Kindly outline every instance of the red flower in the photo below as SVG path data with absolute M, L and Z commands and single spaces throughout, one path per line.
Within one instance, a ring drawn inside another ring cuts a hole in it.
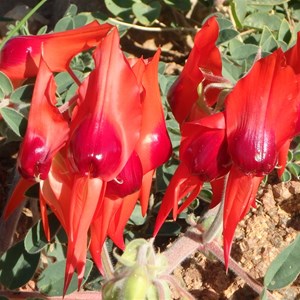
M 256 192 L 263 176 L 269 173 L 273 170 L 282 151 L 286 151 L 286 144 L 290 141 L 294 134 L 297 117 L 299 86 L 297 78 L 292 68 L 286 65 L 284 54 L 280 49 L 270 55 L 256 62 L 248 74 L 239 81 L 231 93 L 227 96 L 225 113 L 228 148 L 233 162 L 233 166 L 230 172 L 226 190 L 224 210 L 224 251 L 226 267 L 228 263 L 228 258 L 235 229 L 238 223 L 248 211 L 250 206 L 254 204 Z
M 44 60 L 41 56 L 38 74 L 34 89 L 31 105 L 26 133 L 19 151 L 17 165 L 18 163 L 18 168 L 23 177 L 27 179 L 46 179 L 48 174 L 53 157 L 66 143 L 68 139 L 69 129 L 67 121 L 64 119 L 56 106 L 56 85 L 52 74 Z
M 119 38 L 117 30 L 113 30 L 94 51 L 95 68 L 79 89 L 79 98 L 77 107 L 73 110 L 69 147 L 69 158 L 74 170 L 83 176 L 88 175 L 94 177 L 98 177 L 107 182 L 116 178 L 124 167 L 132 153 L 140 135 L 142 114 L 141 98 L 140 93 L 140 84 L 119 47 Z
M 12 81 L 18 82 L 30 77 L 33 77 L 37 75 L 41 57 L 43 55 L 44 59 L 52 72 L 59 72 L 69 70 L 69 64 L 72 58 L 78 53 L 89 49 L 98 45 L 103 37 L 110 31 L 113 26 L 109 24 L 100 25 L 97 21 L 95 21 L 80 28 L 64 31 L 66 32 L 53 33 L 35 36 L 20 36 L 10 39 L 5 45 L 0 54 L 0 71 L 4 72 Z
M 172 178 L 164 196 L 158 215 L 155 226 L 154 235 L 156 235 L 170 212 L 173 208 L 173 218 L 175 219 L 177 215 L 193 201 L 198 195 L 204 182 L 209 181 L 217 181 L 229 171 L 231 162 L 227 149 L 224 114 L 220 113 L 202 119 L 197 121 L 182 124 L 182 139 L 180 147 L 180 163 L 178 168 Z M 223 187 L 217 184 L 213 186 L 214 194 L 217 198 L 213 200 L 214 205 L 220 201 L 220 194 L 219 189 Z M 184 202 L 178 211 L 178 202 L 188 195 Z
M 168 100 L 175 118 L 180 124 L 188 118 L 191 112 L 192 107 L 195 105 L 199 97 L 197 89 L 198 89 L 199 84 L 203 82 L 203 88 L 212 82 L 209 80 L 205 80 L 204 70 L 210 74 L 217 76 L 222 76 L 222 63 L 220 53 L 215 44 L 217 40 L 219 31 L 219 27 L 215 17 L 209 18 L 195 37 L 195 43 L 193 48 L 180 75 L 169 91 L 168 96 Z M 205 105 L 212 106 L 217 101 L 218 91 L 212 90 L 205 98 Z M 209 113 L 204 109 L 200 108 L 198 114 L 201 113 L 203 117 Z M 200 97 L 204 97 L 204 95 L 200 95 Z

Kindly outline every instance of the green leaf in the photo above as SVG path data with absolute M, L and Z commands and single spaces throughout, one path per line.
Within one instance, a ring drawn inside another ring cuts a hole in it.
M 4 96 L 8 96 L 12 93 L 13 89 L 13 86 L 9 78 L 2 72 L 0 72 L 0 86 Z M 3 99 L 3 95 L 1 98 Z
M 243 27 L 242 22 L 247 12 L 247 6 L 246 1 L 242 0 L 235 0 L 230 2 L 230 6 L 233 18 L 237 28 L 241 29 Z
M 147 26 L 151 25 L 159 16 L 161 11 L 161 4 L 157 1 L 153 1 L 148 3 L 138 2 L 133 4 L 132 9 L 134 14 L 139 22 L 144 25 Z
M 264 285 L 270 290 L 274 290 L 282 288 L 287 286 L 293 282 L 297 277 L 300 272 L 300 235 L 298 235 L 295 240 L 278 255 L 273 261 L 269 267 L 264 278 Z
M 132 7 L 134 3 L 134 1 L 132 0 L 105 0 L 104 2 L 106 6 L 106 7 L 114 16 L 118 16 L 122 18 L 127 18 L 132 11 Z
M 12 247 L 1 256 L 0 261 L 0 282 L 4 285 L 9 289 L 13 290 L 18 288 L 26 284 L 33 276 L 37 268 L 39 261 L 40 257 L 40 253 L 36 254 L 29 254 L 25 249 L 23 240 Z
M 20 104 L 23 102 L 28 103 L 31 101 L 34 88 L 34 85 L 32 84 L 27 84 L 29 85 L 25 85 L 18 88 L 11 94 L 10 101 L 13 103 Z
M 68 16 L 66 17 L 64 17 L 57 22 L 54 28 L 54 32 L 62 32 L 68 30 L 74 29 L 75 27 L 74 22 L 72 17 Z
M 27 121 L 25 117 L 23 115 L 12 108 L 6 107 L 4 107 L 0 109 L 1 114 L 4 120 L 7 124 L 17 136 L 22 137 L 26 134 L 25 133 L 27 125 Z
M 45 25 L 41 27 L 38 31 L 36 35 L 39 35 L 46 34 L 47 30 L 48 30 L 48 26 L 46 25 Z
M 251 56 L 255 56 L 258 52 L 259 51 L 259 47 L 257 45 L 249 44 L 244 44 L 240 46 L 233 49 L 232 48 L 231 55 L 235 60 L 243 60 L 247 59 Z
M 146 217 L 142 216 L 141 212 L 141 208 L 139 204 L 137 204 L 134 208 L 133 212 L 132 213 L 128 222 L 129 224 L 138 225 L 136 226 L 143 225 L 145 223 Z
M 288 22 L 286 19 L 283 19 L 279 29 L 278 36 L 278 40 L 281 41 L 285 42 L 286 44 L 290 44 L 289 43 L 291 39 L 292 35 L 289 23 Z
M 70 4 L 64 15 L 64 17 L 72 17 L 76 16 L 76 15 L 78 11 L 78 9 L 76 5 L 74 4 Z
M 172 7 L 173 7 L 178 10 L 185 11 L 189 11 L 191 7 L 191 1 L 189 0 L 163 0 L 164 3 Z
M 61 296 L 63 292 L 65 267 L 66 265 L 66 260 L 62 260 L 64 261 L 59 261 L 49 265 L 45 270 L 41 273 L 37 282 L 37 286 L 40 292 L 45 294 L 48 296 Z M 92 260 L 86 260 L 85 273 L 84 271 L 83 284 L 84 284 L 88 277 L 92 269 L 93 265 Z M 77 290 L 77 275 L 75 272 L 74 274 L 66 294 L 69 294 Z
M 48 244 L 47 249 L 47 257 L 51 257 L 55 258 L 55 261 L 61 261 L 65 259 L 66 258 L 67 248 L 65 245 L 66 244 L 63 244 L 55 242 L 55 243 Z
M 279 15 L 273 15 L 266 13 L 262 12 L 259 12 L 251 14 L 245 18 L 244 22 L 244 26 L 252 28 L 261 29 L 263 29 L 266 25 L 271 30 L 279 30 L 282 20 L 277 16 Z
M 217 20 L 220 30 L 220 31 L 225 29 L 229 29 L 229 28 L 233 29 L 233 25 L 231 21 L 227 19 L 220 17 L 218 17 Z
M 29 230 L 25 237 L 24 242 L 25 248 L 27 252 L 32 254 L 40 252 L 42 249 L 48 245 L 48 242 L 46 238 L 41 220 L 40 220 Z M 60 223 L 54 214 L 49 214 L 48 219 L 51 237 L 50 238 L 51 241 L 55 235 L 60 228 Z
M 216 44 L 219 45 L 221 44 L 229 41 L 236 37 L 240 33 L 235 30 L 230 28 L 228 29 L 224 29 L 219 32 L 219 34 L 218 39 Z
M 287 167 L 292 175 L 296 177 L 298 180 L 300 176 L 300 166 L 292 162 L 288 164 Z
M 280 179 L 281 181 L 286 182 L 290 181 L 292 178 L 291 174 L 286 168 Z
M 271 31 L 270 31 L 268 27 L 265 26 L 262 33 L 260 43 L 260 45 L 263 51 L 268 52 L 272 52 L 276 49 L 278 48 L 278 44 L 274 36 Z
M 222 75 L 230 81 L 230 82 L 235 83 L 241 76 L 243 72 L 243 70 L 242 66 L 235 64 L 225 56 L 223 56 L 222 59 Z

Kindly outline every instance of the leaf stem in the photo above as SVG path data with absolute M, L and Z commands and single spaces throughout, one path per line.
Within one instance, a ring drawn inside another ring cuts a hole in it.
M 163 27 L 147 27 L 139 25 L 128 23 L 121 21 L 118 20 L 114 18 L 108 18 L 108 21 L 115 25 L 120 25 L 128 27 L 131 29 L 142 30 L 140 31 L 157 32 L 176 32 L 180 31 L 181 32 L 185 32 L 196 33 L 198 29 L 194 28 L 180 27 L 175 28 L 171 27 L 167 27 L 161 28 Z

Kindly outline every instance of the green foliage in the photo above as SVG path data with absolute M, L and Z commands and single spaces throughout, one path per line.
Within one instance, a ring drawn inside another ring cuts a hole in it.
M 48 242 L 44 232 L 44 228 L 43 227 L 41 219 L 40 221 L 35 224 L 28 232 L 25 237 L 24 242 L 25 248 L 28 253 L 33 254 L 40 252 L 48 245 Z M 60 228 L 60 224 L 58 220 L 55 216 L 54 214 L 50 214 L 48 217 L 49 226 L 51 235 L 51 240 L 52 240 Z
M 300 272 L 300 236 L 298 235 L 296 239 L 277 256 L 273 261 L 269 267 L 264 278 L 264 284 L 267 289 L 272 290 L 280 289 L 289 285 L 295 280 Z
M 25 249 L 24 245 L 24 241 L 20 241 L 3 254 L 0 259 L 0 282 L 9 289 L 13 290 L 18 288 L 26 284 L 34 275 L 39 263 L 40 257 L 40 253 L 32 254 L 28 253 Z
M 39 276 L 37 283 L 37 285 L 40 291 L 48 296 L 61 296 L 62 294 L 64 282 L 64 274 L 66 263 L 66 259 L 58 261 L 48 266 Z M 75 273 L 72 278 L 71 282 L 66 294 L 69 294 L 77 290 L 77 274 Z M 88 277 L 92 269 L 93 263 L 91 260 L 87 260 L 84 274 L 83 283 L 84 284 Z

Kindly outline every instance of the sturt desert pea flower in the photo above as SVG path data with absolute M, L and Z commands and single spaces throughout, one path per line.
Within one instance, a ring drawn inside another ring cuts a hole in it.
M 264 175 L 268 174 L 274 169 L 283 146 L 293 136 L 298 115 L 299 83 L 296 75 L 291 67 L 287 66 L 283 52 L 279 49 L 268 56 L 257 61 L 246 76 L 240 79 L 225 101 L 225 113 L 228 147 L 233 163 L 228 179 L 225 196 L 223 221 L 224 252 L 226 268 L 228 264 L 228 259 L 236 226 L 249 210 L 250 206 L 255 204 L 255 197 L 260 183 Z
M 194 105 L 195 105 L 199 99 L 199 110 L 198 114 L 202 114 L 202 116 L 209 115 L 209 110 L 206 108 L 211 106 L 216 103 L 219 90 L 211 90 L 205 99 L 200 99 L 204 97 L 203 92 L 198 96 L 198 88 L 199 84 L 203 83 L 202 90 L 212 81 L 205 79 L 205 74 L 200 70 L 204 70 L 213 75 L 221 78 L 222 74 L 222 63 L 221 56 L 216 44 L 219 32 L 219 27 L 215 17 L 212 17 L 207 20 L 195 37 L 194 46 L 180 75 L 171 88 L 168 94 L 168 100 L 175 118 L 178 122 L 180 124 L 188 118 Z
M 30 179 L 43 180 L 47 178 L 51 163 L 54 156 L 67 142 L 69 135 L 69 127 L 68 123 L 63 117 L 56 106 L 56 85 L 53 75 L 47 65 L 42 56 L 41 56 L 39 68 L 32 99 L 29 115 L 27 128 L 25 136 L 20 147 L 17 162 L 18 168 L 22 176 L 26 179 Z
M 8 76 L 13 82 L 17 84 L 23 81 L 24 79 L 37 76 L 38 68 L 42 53 L 44 58 L 44 59 L 52 72 L 70 71 L 69 64 L 72 58 L 77 54 L 96 46 L 107 34 L 111 30 L 113 26 L 109 24 L 104 24 L 100 25 L 97 21 L 93 21 L 93 22 L 79 28 L 63 32 L 46 34 L 34 36 L 20 36 L 10 39 L 3 48 L 0 53 L 0 70 Z
M 69 159 L 74 171 L 83 176 L 99 177 L 103 180 L 107 182 L 116 178 L 127 162 L 131 155 L 140 136 L 142 113 L 142 107 L 140 91 L 140 84 L 119 47 L 119 38 L 117 30 L 112 30 L 95 50 L 93 55 L 95 62 L 95 68 L 84 82 L 79 89 L 79 98 L 77 106 L 74 108 L 70 128 L 69 155 Z
M 140 201 L 143 215 L 146 214 L 152 181 L 153 174 L 156 168 L 168 160 L 171 154 L 171 143 L 167 131 L 164 117 L 157 76 L 160 51 L 159 49 L 152 59 L 147 59 L 131 60 L 132 67 L 137 77 L 142 77 L 142 117 L 141 134 L 132 156 L 116 179 L 107 183 L 106 193 L 100 209 L 96 212 L 91 228 L 91 240 L 90 249 L 94 260 L 100 270 L 102 269 L 101 259 L 100 255 L 102 250 L 102 246 L 107 236 L 108 235 L 119 248 L 124 249 L 123 233 L 126 224 L 138 200 Z
M 202 188 L 204 182 L 212 182 L 213 191 L 215 196 L 219 197 L 220 193 L 219 189 L 223 189 L 222 183 L 224 175 L 229 171 L 231 164 L 231 160 L 227 150 L 227 146 L 225 126 L 225 121 L 223 113 L 218 113 L 201 119 L 197 121 L 189 122 L 184 123 L 182 127 L 182 139 L 179 151 L 180 157 L 180 163 L 172 178 L 164 196 L 157 218 L 154 231 L 155 236 L 170 212 L 173 208 L 173 218 L 175 219 L 179 213 L 191 203 L 198 195 Z M 178 209 L 178 202 L 186 197 L 182 206 Z M 220 199 L 213 199 L 214 204 L 220 202 Z

